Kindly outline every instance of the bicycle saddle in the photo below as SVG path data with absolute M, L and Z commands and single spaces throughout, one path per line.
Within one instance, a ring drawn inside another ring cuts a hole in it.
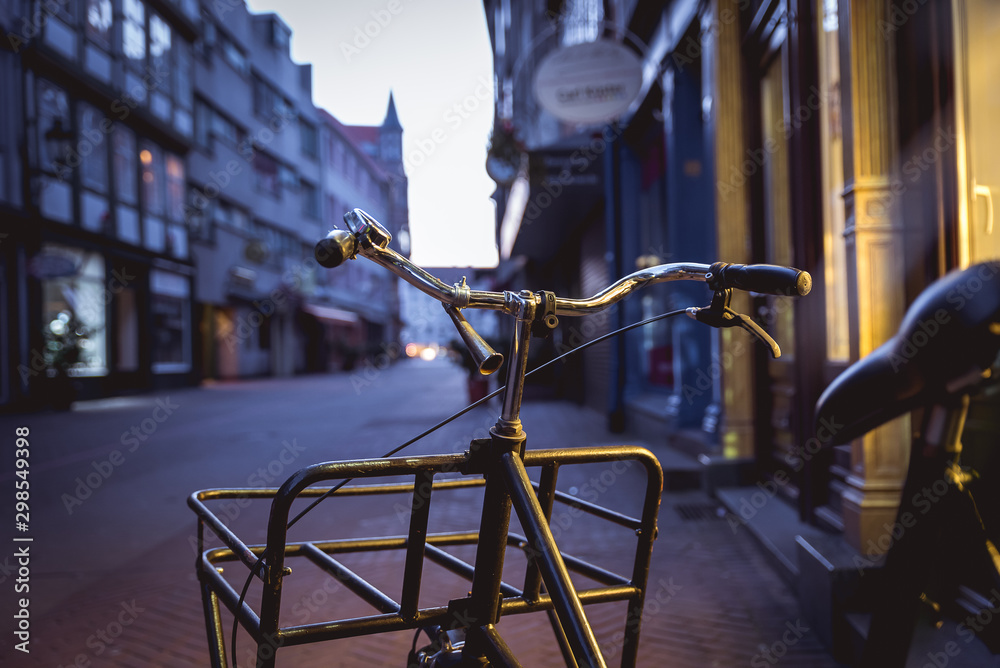
M 853 364 L 833 381 L 818 400 L 815 415 L 817 432 L 833 433 L 823 440 L 826 446 L 849 441 L 914 408 L 965 394 L 981 381 L 985 370 L 991 367 L 1000 351 L 1000 261 L 991 261 L 951 272 L 928 286 L 910 306 L 896 334 L 865 358 Z

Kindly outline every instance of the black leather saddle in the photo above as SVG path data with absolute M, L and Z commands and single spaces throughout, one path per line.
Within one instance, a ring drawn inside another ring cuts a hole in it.
M 837 431 L 826 445 L 845 443 L 918 406 L 942 402 L 969 393 L 982 382 L 984 372 L 994 364 L 1000 351 L 1000 261 L 989 261 L 951 272 L 928 286 L 910 306 L 896 334 L 884 344 L 863 359 L 853 364 L 824 391 L 816 406 L 816 424 L 838 424 Z

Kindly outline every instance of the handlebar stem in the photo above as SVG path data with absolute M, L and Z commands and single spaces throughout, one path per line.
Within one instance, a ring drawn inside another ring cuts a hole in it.
M 508 312 L 513 312 L 515 316 L 515 333 L 512 339 L 508 358 L 510 362 L 507 369 L 506 388 L 501 416 L 496 425 L 498 433 L 505 436 L 516 436 L 522 434 L 519 414 L 523 393 L 525 372 L 527 368 L 528 352 L 536 306 L 536 297 L 532 292 L 525 290 L 518 293 L 508 292 L 504 293 Z

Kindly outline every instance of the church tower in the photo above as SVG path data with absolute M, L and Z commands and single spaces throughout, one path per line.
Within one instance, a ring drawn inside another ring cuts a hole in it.
M 390 91 L 390 94 L 386 116 L 380 128 L 380 140 L 378 156 L 384 167 L 397 174 L 403 175 L 402 152 L 402 127 L 398 118 L 393 96 Z

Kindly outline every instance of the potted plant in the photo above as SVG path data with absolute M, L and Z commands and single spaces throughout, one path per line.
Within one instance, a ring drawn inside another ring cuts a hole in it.
M 86 343 L 93 332 L 75 314 L 72 310 L 63 310 L 42 330 L 45 343 L 44 359 L 46 364 L 46 394 L 51 405 L 57 410 L 68 410 L 76 396 L 76 387 L 69 370 L 79 365 Z

